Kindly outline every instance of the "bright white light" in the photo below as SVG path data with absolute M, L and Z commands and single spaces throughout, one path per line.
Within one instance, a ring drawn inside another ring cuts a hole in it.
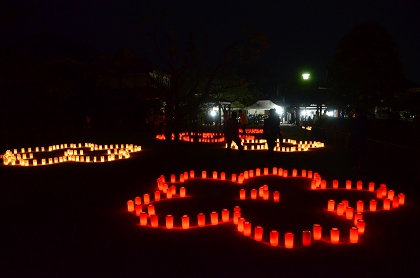
M 328 111 L 327 110 L 326 115 L 332 117 L 333 115 L 333 111 Z
M 216 111 L 213 110 L 210 112 L 211 116 L 214 116 L 212 117 L 216 116 Z
M 308 80 L 310 76 L 310 74 L 309 73 L 306 73 L 302 74 L 302 76 L 304 80 Z
M 283 113 L 283 108 L 281 107 L 277 107 L 276 109 L 276 113 L 280 115 Z

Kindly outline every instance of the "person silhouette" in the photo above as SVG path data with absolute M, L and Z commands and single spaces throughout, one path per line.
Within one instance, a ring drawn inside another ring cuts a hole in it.
M 231 116 L 226 122 L 224 130 L 225 139 L 227 143 L 227 156 L 229 157 L 231 152 L 231 148 L 232 142 L 235 142 L 241 152 L 243 151 L 243 146 L 241 142 L 241 140 L 239 136 L 239 126 L 237 118 L 237 114 L 236 112 L 232 112 Z
M 277 114 L 275 109 L 270 109 L 269 112 L 269 116 L 268 118 L 264 120 L 263 133 L 264 137 L 267 141 L 268 149 L 267 154 L 267 158 L 270 162 L 273 158 L 274 150 L 276 143 L 277 138 L 279 138 L 281 142 L 282 140 L 282 133 L 280 127 L 280 119 L 278 114 Z

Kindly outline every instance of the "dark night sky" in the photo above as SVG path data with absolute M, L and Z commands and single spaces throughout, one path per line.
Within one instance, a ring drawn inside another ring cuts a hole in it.
M 409 80 L 420 82 L 420 0 L 359 0 L 279 1 L 232 1 L 202 0 L 198 1 L 174 0 L 172 1 L 159 1 L 157 6 L 168 14 L 175 33 L 185 34 L 191 31 L 201 35 L 205 34 L 206 39 L 214 44 L 227 45 L 229 41 L 235 40 L 243 25 L 249 23 L 258 23 L 261 32 L 269 38 L 271 47 L 264 55 L 262 61 L 268 63 L 279 76 L 279 80 L 300 74 L 302 70 L 309 69 L 313 76 L 323 79 L 326 73 L 326 68 L 334 54 L 337 42 L 357 24 L 368 21 L 373 21 L 385 27 L 393 37 L 401 56 L 406 75 Z M 142 37 L 132 35 L 142 23 L 142 14 L 147 11 L 142 1 L 111 1 L 97 0 L 47 1 L 13 1 L 1 10 L 5 11 L 12 7 L 22 11 L 29 8 L 32 12 L 30 16 L 20 16 L 5 25 L 0 35 L 3 43 L 8 44 L 19 41 L 34 35 L 47 32 L 67 37 L 96 47 L 103 51 L 114 51 L 120 47 L 140 48 L 142 44 Z

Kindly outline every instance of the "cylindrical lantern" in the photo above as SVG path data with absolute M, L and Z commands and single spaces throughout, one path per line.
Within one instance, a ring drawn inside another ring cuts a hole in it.
M 254 239 L 257 241 L 262 241 L 263 232 L 263 228 L 260 226 L 256 226 L 254 230 Z
M 353 208 L 351 207 L 346 207 L 345 214 L 346 212 L 346 219 L 350 220 L 353 219 Z
M 369 182 L 368 187 L 369 185 L 369 191 L 373 192 L 374 190 L 374 182 Z
M 294 244 L 294 234 L 290 232 L 286 232 L 288 233 L 285 233 L 285 247 L 291 249 L 289 248 L 293 248 Z
M 268 168 L 265 167 L 263 170 L 264 171 L 264 175 L 268 175 Z
M 150 215 L 151 226 L 156 228 L 157 226 L 158 228 L 158 216 L 155 214 L 151 214 L 153 215 Z
M 260 168 L 256 168 L 255 174 L 256 176 L 260 176 L 261 174 L 261 169 Z
M 357 220 L 362 219 L 363 219 L 363 214 L 361 213 L 356 213 L 354 216 L 354 223 L 357 227 Z
M 150 195 L 148 194 L 144 194 L 143 197 L 144 204 L 149 204 L 150 202 Z
M 322 228 L 320 224 L 314 224 L 313 227 L 313 239 L 316 240 L 321 240 L 322 236 Z
M 338 188 L 338 180 L 333 180 L 333 188 L 336 189 Z
M 301 171 L 301 175 L 302 177 L 306 177 L 306 170 L 304 169 Z
M 270 242 L 271 246 L 278 246 L 279 240 L 279 235 L 278 231 L 274 230 L 270 232 Z
M 217 179 L 218 174 L 217 171 L 213 171 L 213 179 Z
M 377 199 L 382 199 L 382 194 L 383 196 L 382 192 L 382 188 L 378 188 L 376 191 L 376 195 Z
M 231 177 L 232 182 L 236 182 L 237 176 L 236 174 L 232 174 Z
M 246 193 L 245 189 L 240 189 L 240 198 L 241 200 L 245 200 L 245 197 Z
M 279 202 L 280 200 L 280 192 L 276 191 L 274 191 L 273 194 L 273 198 L 274 202 Z
M 286 177 L 284 178 L 288 177 L 288 170 L 283 170 L 283 177 Z
M 211 224 L 213 225 L 217 225 L 218 223 L 218 213 L 214 211 L 212 212 L 211 213 Z
M 335 207 L 335 201 L 333 200 L 329 200 L 328 203 L 328 211 L 334 211 Z
M 399 193 L 401 194 L 398 194 L 399 200 L 399 205 L 404 205 L 405 201 L 405 195 L 403 193 Z
M 238 219 L 238 224 L 237 228 L 239 232 L 243 232 L 244 228 L 244 227 L 243 223 L 245 222 L 245 218 L 241 217 L 239 218 Z
M 365 221 L 363 219 L 359 219 L 357 222 L 358 233 L 361 234 L 363 234 L 365 230 L 365 225 L 366 227 Z
M 259 197 L 263 197 L 263 195 L 264 187 L 262 186 L 260 187 L 259 188 L 258 195 Z
M 234 211 L 239 211 L 240 213 L 241 209 L 239 206 L 235 206 L 234 209 Z
M 351 180 L 346 180 L 346 189 L 351 189 Z
M 358 242 L 359 234 L 358 229 L 357 227 L 353 227 L 351 228 L 350 229 L 350 242 L 352 243 L 356 243 Z
M 221 180 L 226 180 L 226 173 L 225 172 L 221 172 L 221 178 L 220 176 Z
M 370 201 L 370 211 L 376 211 L 377 205 L 377 201 L 373 199 Z
M 345 205 L 342 203 L 338 203 L 337 206 L 337 215 L 343 215 L 344 211 L 344 209 Z
M 127 206 L 128 212 L 133 212 L 134 210 L 134 204 L 133 200 L 129 200 L 128 202 L 127 200 Z
M 358 201 L 357 202 L 357 212 L 362 213 L 364 210 L 364 202 L 360 200 Z
M 195 171 L 194 170 L 190 170 L 190 177 L 193 178 L 195 177 Z
M 185 197 L 186 195 L 186 188 L 185 187 L 181 187 L 180 190 L 180 197 Z
M 228 222 L 229 220 L 229 210 L 227 209 L 223 209 L 222 212 L 222 221 L 224 222 Z
M 269 200 L 269 190 L 268 189 L 264 189 L 263 192 L 263 199 L 265 200 Z
M 167 199 L 171 199 L 172 198 L 173 192 L 171 188 L 170 188 L 166 191 L 166 195 Z
M 273 167 L 272 169 L 272 173 L 273 175 L 277 175 L 277 167 Z
M 174 185 L 173 184 L 170 188 L 170 189 L 172 192 L 172 196 L 176 194 L 176 186 Z
M 332 228 L 330 232 L 331 239 L 331 243 L 338 243 L 339 241 L 339 230 L 336 228 Z
M 166 218 L 166 228 L 168 229 L 172 229 L 173 227 L 173 216 L 171 215 L 167 215 Z
M 394 196 L 392 200 L 392 208 L 398 208 L 399 204 L 399 198 L 398 196 Z
M 140 225 L 144 226 L 147 225 L 148 214 L 145 212 L 140 212 Z
M 153 204 L 149 204 L 148 207 L 148 212 L 149 216 L 153 214 L 155 214 L 155 208 Z
M 362 181 L 357 181 L 356 186 L 357 186 L 357 190 L 362 190 Z
M 348 200 L 344 200 L 340 203 L 343 203 L 344 207 L 344 209 L 349 206 L 349 201 Z
M 302 232 L 302 244 L 305 246 L 310 246 L 311 244 L 311 231 L 307 230 L 306 230 Z
M 171 174 L 171 175 L 170 179 L 173 184 L 176 180 L 176 178 L 175 174 Z
M 236 226 L 238 224 L 238 220 L 241 216 L 241 212 L 239 211 L 234 211 L 233 216 L 233 222 Z
M 205 215 L 203 213 L 199 213 L 198 216 L 198 226 L 200 227 L 204 227 L 205 225 Z
M 189 229 L 189 217 L 188 215 L 184 215 L 183 217 L 182 215 L 182 228 L 185 229 Z
M 256 189 L 252 189 L 251 192 L 251 199 L 256 199 L 257 197 L 257 190 Z
M 388 199 L 392 200 L 394 196 L 394 191 L 393 190 L 389 190 L 388 193 Z
M 137 205 L 136 204 L 135 209 L 136 216 L 139 216 L 142 211 L 142 206 L 141 205 Z
M 292 177 L 297 177 L 297 169 L 293 169 L 292 172 Z
M 251 234 L 251 223 L 247 221 L 245 221 L 243 225 L 244 227 L 244 235 L 246 236 L 250 236 Z
M 184 176 L 184 174 L 180 174 L 180 182 L 184 182 L 185 181 Z
M 160 191 L 155 191 L 154 195 L 155 201 L 159 201 L 160 199 Z
M 202 178 L 206 178 L 207 173 L 206 172 L 204 169 L 202 172 Z
M 390 210 L 391 202 L 391 200 L 387 198 L 386 197 L 383 201 L 383 209 L 386 210 Z

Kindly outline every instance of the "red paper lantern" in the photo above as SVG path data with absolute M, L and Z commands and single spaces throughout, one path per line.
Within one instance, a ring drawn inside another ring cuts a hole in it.
M 155 214 L 155 208 L 153 204 L 149 204 L 148 207 L 148 212 L 149 216 L 153 214 Z
M 246 236 L 250 236 L 251 234 L 251 223 L 247 221 L 245 221 L 243 225 L 244 227 L 244 235 Z
M 302 232 L 302 244 L 305 246 L 310 246 L 311 244 L 311 237 L 312 239 L 311 231 L 307 230 L 306 230 Z
M 393 190 L 389 190 L 388 193 L 388 199 L 392 200 L 394 196 L 394 191 Z
M 204 227 L 205 225 L 205 215 L 203 213 L 199 213 L 198 216 L 198 226 L 200 227 Z
M 336 189 L 338 188 L 338 180 L 333 180 L 333 188 Z
M 252 189 L 251 192 L 251 199 L 257 199 L 257 190 L 256 189 Z
M 294 244 L 294 234 L 290 232 L 286 232 L 288 233 L 285 233 L 285 247 L 291 249 L 289 248 L 293 248 Z
M 238 220 L 241 216 L 241 212 L 239 211 L 234 211 L 233 216 L 233 222 L 236 226 L 238 224 Z
M 134 210 L 134 204 L 133 200 L 129 200 L 128 202 L 127 200 L 127 206 L 128 212 L 133 212 Z
M 246 192 L 245 189 L 240 189 L 240 198 L 241 200 L 245 200 L 246 196 Z
M 236 181 L 237 177 L 236 179 L 237 175 L 236 174 L 232 174 L 231 177 L 232 182 L 236 182 Z
M 264 168 L 263 171 L 264 171 L 264 175 L 268 175 L 268 168 Z
M 401 194 L 398 194 L 399 200 L 399 205 L 404 205 L 405 201 L 405 195 L 403 193 L 399 193 Z
M 363 218 L 363 214 L 361 213 L 356 213 L 354 216 L 354 223 L 357 227 L 357 220 L 362 219 Z
M 392 200 L 392 208 L 398 208 L 399 204 L 399 198 L 398 196 L 394 196 Z
M 261 174 L 261 169 L 259 168 L 257 168 L 255 172 L 256 176 L 260 176 Z
M 214 211 L 212 212 L 211 213 L 211 224 L 213 225 L 217 225 L 218 223 L 218 213 Z
M 241 217 L 239 218 L 238 219 L 238 224 L 237 228 L 239 232 L 243 232 L 244 228 L 244 227 L 243 223 L 245 222 L 245 218 Z
M 272 173 L 273 175 L 277 175 L 277 171 L 278 173 L 277 167 L 273 167 L 272 169 Z
M 351 189 L 351 180 L 346 180 L 346 189 Z
M 346 207 L 345 214 L 346 212 L 346 219 L 350 220 L 353 219 L 353 208 L 351 207 Z
M 202 178 L 206 178 L 207 174 L 205 170 L 203 170 L 202 173 Z
M 256 226 L 254 230 L 254 239 L 257 241 L 262 241 L 263 232 L 263 228 L 260 226 Z
M 222 212 L 222 221 L 224 222 L 228 222 L 229 220 L 229 210 L 227 209 L 223 209 Z
M 155 191 L 154 196 L 155 201 L 159 201 L 160 199 L 160 191 Z
M 292 177 L 297 177 L 297 171 L 298 170 L 294 169 L 292 171 Z
M 153 215 L 150 215 L 151 226 L 155 228 L 158 227 L 158 216 L 155 214 L 151 214 Z
M 149 204 L 150 200 L 150 195 L 148 194 L 144 194 L 143 197 L 144 204 Z
M 364 202 L 360 200 L 358 201 L 357 202 L 357 209 L 356 207 L 357 212 L 362 213 L 364 210 Z
M 383 209 L 386 210 L 390 210 L 391 202 L 391 200 L 387 198 L 386 197 L 383 201 Z
M 217 179 L 218 174 L 217 171 L 213 171 L 213 179 Z
M 369 191 L 373 192 L 374 190 L 374 183 L 373 182 L 369 182 L 368 187 L 369 185 Z
M 301 175 L 302 177 L 306 177 L 307 173 L 307 172 L 304 168 L 301 172 Z
M 168 229 L 172 229 L 173 227 L 173 216 L 171 215 L 167 215 L 166 218 L 166 228 Z
M 370 201 L 370 211 L 376 211 L 377 205 L 377 201 L 373 199 Z
M 363 219 L 359 219 L 358 221 L 357 219 L 357 226 L 359 234 L 363 234 L 365 230 L 365 225 L 366 227 L 365 221 Z
M 333 200 L 329 200 L 328 203 L 328 211 L 334 211 L 335 207 L 335 201 Z
M 145 226 L 147 225 L 148 214 L 145 212 L 140 212 L 140 225 Z
M 226 173 L 225 172 L 221 172 L 221 180 L 226 180 Z
M 141 205 L 141 198 L 140 197 L 136 197 L 135 200 L 135 205 Z
M 339 203 L 337 206 L 337 215 L 341 215 L 339 216 L 343 215 L 345 206 L 343 203 Z
M 288 170 L 283 170 L 283 176 L 284 178 L 288 177 Z
M 185 187 L 181 187 L 180 190 L 180 197 L 185 197 L 186 195 L 186 188 Z
M 171 174 L 171 179 L 170 179 L 173 184 L 176 180 L 175 174 Z
M 357 227 L 351 227 L 350 230 L 350 242 L 353 243 L 357 243 L 359 238 L 359 234 L 358 229 Z
M 278 231 L 274 230 L 270 232 L 270 242 L 271 246 L 278 246 L 279 241 L 278 238 L 279 240 L 279 235 Z
M 362 181 L 357 181 L 356 186 L 357 186 L 357 190 L 362 190 Z
M 313 239 L 316 240 L 321 240 L 322 236 L 322 228 L 320 224 L 314 224 L 313 227 Z
M 182 228 L 185 229 L 189 229 L 189 217 L 188 215 L 184 215 L 183 217 L 182 215 Z
M 190 170 L 190 177 L 193 178 L 195 177 L 195 173 L 194 170 Z
M 263 192 L 263 199 L 265 200 L 269 200 L 269 190 L 268 189 L 264 189 Z
M 339 230 L 336 228 L 332 228 L 330 232 L 331 242 L 332 243 L 339 243 Z
M 279 202 L 280 200 L 280 192 L 279 191 L 275 191 L 274 190 L 273 195 L 274 202 Z

